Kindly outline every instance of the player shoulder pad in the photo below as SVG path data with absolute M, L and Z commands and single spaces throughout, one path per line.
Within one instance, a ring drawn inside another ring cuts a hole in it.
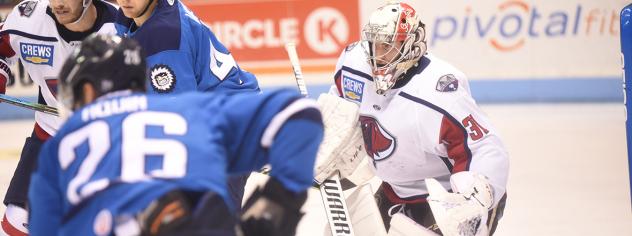
M 371 74 L 371 69 L 366 58 L 366 54 L 360 42 L 355 42 L 348 45 L 342 52 L 338 60 L 336 67 L 338 71 L 344 68 L 342 67 L 350 68 L 357 72 L 365 73 L 369 75 Z
M 350 55 L 360 55 L 364 56 L 364 50 L 362 46 L 360 41 L 356 41 L 356 42 L 351 43 L 345 47 L 344 52 L 345 54 Z
M 345 51 L 348 51 L 346 52 L 353 50 L 359 43 L 359 41 L 355 41 L 357 42 L 353 42 L 348 45 L 345 47 Z
M 463 83 L 464 74 L 444 61 L 429 54 L 422 57 L 421 63 L 424 68 L 418 68 L 424 72 L 415 74 L 407 84 L 402 88 L 404 92 L 415 99 L 420 99 L 432 104 L 445 110 L 450 107 L 462 97 L 467 94 L 467 85 Z
M 43 23 L 47 17 L 53 25 L 54 23 L 53 19 L 45 13 L 49 3 L 48 1 L 31 0 L 26 0 L 15 6 L 11 12 L 6 18 L 5 22 L 3 26 L 3 30 L 11 30 L 11 29 L 23 31 L 27 31 L 36 35 L 38 35 L 38 29 L 50 27 L 48 23 Z M 41 27 L 32 27 L 35 25 Z M 55 31 L 56 29 L 54 26 L 53 28 Z
M 428 69 L 428 75 L 432 77 L 433 84 L 435 92 L 444 93 L 453 93 L 459 91 L 463 86 L 462 81 L 466 76 L 459 70 L 450 64 L 436 57 L 431 54 L 426 54 L 422 60 L 430 60 L 431 62 L 426 69 Z

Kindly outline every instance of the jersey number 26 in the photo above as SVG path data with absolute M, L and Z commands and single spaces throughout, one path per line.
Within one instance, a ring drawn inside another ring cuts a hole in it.
M 156 126 L 161 127 L 166 135 L 184 135 L 187 131 L 187 121 L 177 113 L 146 111 L 132 114 L 123 120 L 121 130 L 121 145 L 120 149 L 121 167 L 120 180 L 128 183 L 155 178 L 180 178 L 186 174 L 187 154 L 186 146 L 182 142 L 172 139 L 150 139 L 145 137 L 146 126 Z M 65 171 L 76 158 L 76 149 L 87 141 L 89 148 L 89 152 L 79 167 L 77 175 L 69 182 L 66 195 L 70 203 L 77 204 L 83 199 L 105 188 L 110 184 L 108 177 L 89 181 L 92 177 L 98 165 L 111 149 L 110 126 L 104 121 L 95 121 L 64 137 L 60 142 L 58 155 L 61 169 Z M 146 173 L 145 168 L 145 158 L 149 155 L 159 155 L 163 157 L 163 168 Z M 110 154 L 115 156 L 119 154 Z M 83 184 L 84 186 L 78 191 Z

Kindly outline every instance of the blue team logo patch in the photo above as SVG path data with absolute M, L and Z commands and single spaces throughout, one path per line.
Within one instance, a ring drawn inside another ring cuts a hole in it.
M 362 102 L 363 90 L 365 83 L 346 76 L 343 76 L 342 85 L 343 89 L 342 90 L 345 98 L 358 102 Z
M 20 43 L 20 50 L 22 59 L 27 62 L 38 65 L 46 65 L 53 66 L 54 50 L 54 46 L 50 45 L 37 44 L 25 43 Z
M 158 64 L 153 66 L 150 70 L 150 74 L 151 84 L 154 90 L 159 93 L 166 93 L 170 92 L 175 88 L 176 82 L 176 76 L 172 69 L 168 66 L 163 64 Z

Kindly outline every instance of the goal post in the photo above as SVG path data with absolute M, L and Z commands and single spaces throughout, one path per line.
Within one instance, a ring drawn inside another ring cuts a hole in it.
M 631 199 L 632 203 L 632 119 L 632 46 L 632 4 L 630 4 L 623 8 L 620 15 L 620 34 L 623 74 L 623 87 L 626 118 L 626 126 L 627 148 L 629 178 Z

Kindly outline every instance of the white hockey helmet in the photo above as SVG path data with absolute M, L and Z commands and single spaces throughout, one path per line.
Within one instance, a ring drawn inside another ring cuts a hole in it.
M 366 54 L 373 73 L 377 93 L 382 94 L 387 90 L 393 87 L 396 81 L 405 73 L 416 64 L 419 60 L 426 52 L 427 48 L 425 38 L 425 27 L 415 9 L 405 3 L 389 1 L 386 5 L 382 6 L 372 13 L 368 23 L 364 27 L 362 31 L 362 45 Z

